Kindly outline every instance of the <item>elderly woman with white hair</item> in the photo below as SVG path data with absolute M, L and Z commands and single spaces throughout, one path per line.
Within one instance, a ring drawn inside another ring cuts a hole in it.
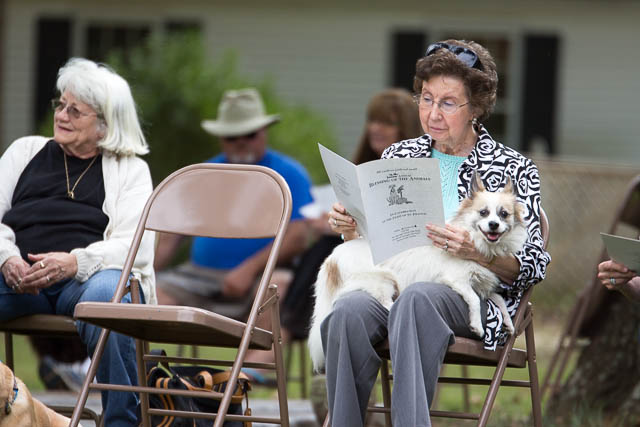
M 53 100 L 54 118 L 54 139 L 38 136 L 27 136 L 13 142 L 0 158 L 0 322 L 35 313 L 50 313 L 72 315 L 76 304 L 85 301 L 110 301 L 114 293 L 129 246 L 145 203 L 152 190 L 152 182 L 147 164 L 136 156 L 148 153 L 148 147 L 141 129 L 129 86 L 125 80 L 110 69 L 85 59 L 73 58 L 58 71 L 57 86 L 60 96 Z M 116 384 L 137 384 L 134 340 L 112 333 L 97 374 L 98 381 Z M 103 392 L 102 400 L 106 426 L 138 425 L 138 398 L 135 393 Z M 134 274 L 140 275 L 144 301 L 151 303 L 156 301 L 153 268 L 153 235 L 145 235 L 134 266 Z M 78 331 L 90 354 L 95 350 L 100 328 L 79 322 Z M 130 302 L 130 294 L 123 300 Z

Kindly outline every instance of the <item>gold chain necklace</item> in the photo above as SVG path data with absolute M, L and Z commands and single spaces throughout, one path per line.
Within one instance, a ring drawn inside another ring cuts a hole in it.
M 68 170 L 67 161 L 67 157 L 65 152 L 63 152 L 64 158 L 65 170 L 66 176 L 67 192 L 67 196 L 71 199 L 75 198 L 74 192 L 79 182 L 88 171 L 91 167 L 95 161 L 99 155 L 94 156 L 94 157 L 88 166 L 81 174 L 75 182 L 72 188 L 70 188 L 69 174 Z

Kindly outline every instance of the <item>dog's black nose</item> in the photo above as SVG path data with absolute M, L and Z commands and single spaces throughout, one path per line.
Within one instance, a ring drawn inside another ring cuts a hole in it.
M 495 230 L 499 227 L 499 223 L 498 223 L 494 221 L 490 221 L 488 225 L 491 230 Z

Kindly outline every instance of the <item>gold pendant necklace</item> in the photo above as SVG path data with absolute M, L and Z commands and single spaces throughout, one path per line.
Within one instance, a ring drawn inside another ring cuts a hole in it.
M 94 156 L 94 157 L 88 166 L 80 175 L 75 182 L 72 188 L 70 188 L 69 174 L 68 170 L 66 153 L 63 150 L 66 178 L 67 192 L 67 196 L 71 199 L 75 199 L 74 191 L 76 188 L 79 182 L 82 178 L 88 171 L 91 167 L 99 155 Z

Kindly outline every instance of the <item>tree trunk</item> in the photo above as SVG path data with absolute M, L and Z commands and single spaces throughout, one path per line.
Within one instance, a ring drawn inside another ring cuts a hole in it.
M 608 298 L 606 306 L 602 307 L 597 328 L 592 331 L 590 344 L 582 350 L 575 367 L 563 386 L 549 399 L 547 411 L 548 419 L 556 421 L 556 425 L 570 425 L 571 418 L 589 413 L 602 414 L 603 422 L 607 425 L 635 426 L 640 424 L 640 306 L 635 305 L 616 292 L 614 298 Z

